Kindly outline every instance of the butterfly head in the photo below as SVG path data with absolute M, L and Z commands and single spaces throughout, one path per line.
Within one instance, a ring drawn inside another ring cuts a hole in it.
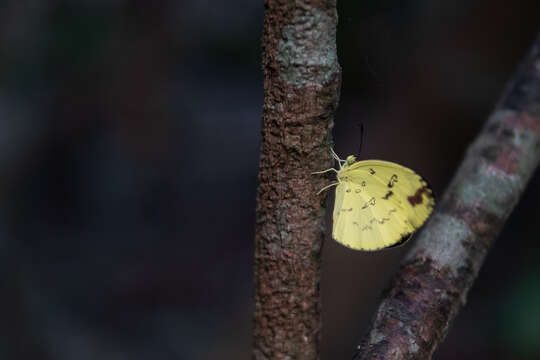
M 354 155 L 351 155 L 347 156 L 347 157 L 345 161 L 345 165 L 348 166 L 349 166 L 355 163 L 356 161 L 356 157 Z

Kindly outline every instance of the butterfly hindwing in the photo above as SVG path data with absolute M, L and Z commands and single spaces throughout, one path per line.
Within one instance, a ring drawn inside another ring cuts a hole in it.
M 363 194 L 361 186 L 351 182 L 341 182 L 336 189 L 336 204 L 334 208 L 334 216 L 333 237 L 346 246 L 355 249 L 362 248 L 371 243 L 375 246 L 383 247 L 381 242 L 382 238 L 379 228 L 369 223 L 372 216 L 372 212 L 370 208 L 370 199 Z

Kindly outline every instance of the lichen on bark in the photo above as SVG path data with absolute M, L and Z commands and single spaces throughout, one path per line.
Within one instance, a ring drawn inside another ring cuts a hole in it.
M 283 38 L 279 40 L 276 59 L 283 66 L 279 76 L 283 81 L 294 86 L 305 86 L 309 84 L 317 85 L 329 83 L 339 70 L 336 48 L 336 26 L 335 19 L 322 10 L 308 5 L 306 14 L 298 16 L 293 23 L 284 27 L 282 32 Z
M 340 70 L 337 60 L 335 40 L 337 20 L 336 1 L 314 0 L 266 0 L 262 45 L 263 49 L 264 96 L 262 139 L 256 218 L 255 253 L 255 301 L 253 359 L 316 359 L 319 355 L 319 341 L 321 324 L 320 303 L 320 279 L 321 251 L 324 234 L 324 196 L 317 194 L 317 190 L 324 186 L 324 179 L 311 176 L 311 172 L 330 167 L 332 163 L 329 152 L 334 113 L 339 98 Z

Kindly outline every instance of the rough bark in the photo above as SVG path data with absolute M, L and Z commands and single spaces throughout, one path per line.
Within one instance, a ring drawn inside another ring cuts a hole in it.
M 256 221 L 255 250 L 255 298 L 253 359 L 318 359 L 321 323 L 319 287 L 322 243 L 324 235 L 324 195 L 317 195 L 317 191 L 328 183 L 323 177 L 311 176 L 311 172 L 332 166 L 329 150 L 334 113 L 339 98 L 340 72 L 336 51 L 336 27 L 337 23 L 336 0 L 266 0 L 263 36 L 264 99 L 262 139 Z
M 419 235 L 415 244 L 402 263 L 399 271 L 386 292 L 354 359 L 429 359 L 444 338 L 451 322 L 465 302 L 467 294 L 489 249 L 519 198 L 540 160 L 540 37 L 479 135 L 469 148 L 463 161 L 431 219 Z

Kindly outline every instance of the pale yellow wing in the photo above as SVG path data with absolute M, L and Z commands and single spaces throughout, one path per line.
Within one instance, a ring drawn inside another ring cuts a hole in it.
M 336 189 L 336 197 L 333 217 L 334 221 L 333 230 L 333 238 L 344 245 L 359 250 L 375 250 L 399 244 L 409 238 L 411 234 L 425 222 L 431 213 L 435 204 L 431 190 L 428 185 L 420 176 L 409 169 L 398 164 L 377 160 L 367 160 L 355 163 L 342 169 L 338 174 L 339 184 Z

